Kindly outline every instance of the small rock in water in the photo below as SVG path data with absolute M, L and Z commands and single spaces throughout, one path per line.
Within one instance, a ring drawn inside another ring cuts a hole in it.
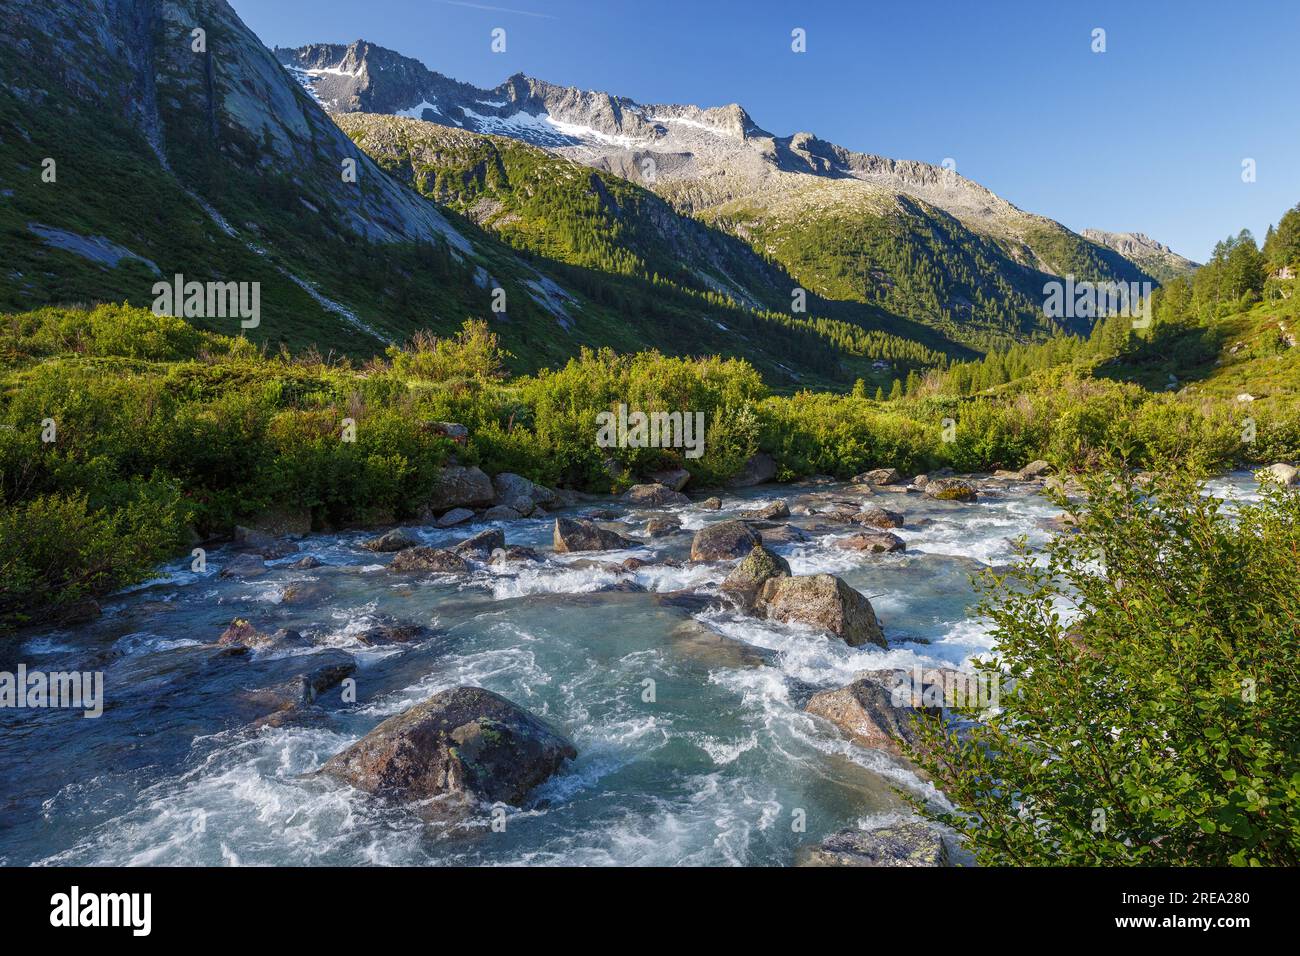
M 721 510 L 723 503 L 719 497 L 710 497 L 699 503 L 699 507 L 704 510 Z
M 364 541 L 360 546 L 368 550 L 381 553 L 396 552 L 419 545 L 419 539 L 403 529 L 394 529 L 384 534 Z
M 489 563 L 493 565 L 497 565 L 515 562 L 525 562 L 536 563 L 542 560 L 535 550 L 522 546 L 513 545 L 502 548 L 495 549 L 490 556 Z
M 743 557 L 751 551 L 753 547 L 762 543 L 762 537 L 743 521 L 731 520 L 709 525 L 701 529 L 695 534 L 692 544 L 691 559 L 697 561 L 712 561 Z
M 757 509 L 742 512 L 740 517 L 745 519 L 766 520 L 776 520 L 789 517 L 790 513 L 789 507 L 783 499 L 766 505 Z
M 496 505 L 486 510 L 482 516 L 483 520 L 488 521 L 501 521 L 506 522 L 521 520 L 524 516 L 519 510 L 505 505 Z
M 390 571 L 399 572 L 466 573 L 470 570 L 468 563 L 460 556 L 449 550 L 418 546 L 398 552 L 388 566 Z
M 722 589 L 752 600 L 765 582 L 773 577 L 788 577 L 791 573 L 790 566 L 785 559 L 761 545 L 754 546 L 750 552 L 731 572 L 721 585 Z
M 875 867 L 920 866 L 933 867 L 951 865 L 941 833 L 923 824 L 907 822 L 875 830 L 846 829 L 838 832 L 817 845 L 800 849 L 796 855 L 796 866 L 852 866 Z
M 898 528 L 904 526 L 904 518 L 902 514 L 869 504 L 861 511 L 851 516 L 852 521 L 861 525 L 883 529 Z
M 229 577 L 246 578 L 255 577 L 265 574 L 268 570 L 262 557 L 255 554 L 240 554 L 230 561 L 222 570 L 219 576 L 224 578 Z
M 863 551 L 875 553 L 893 553 L 905 550 L 905 542 L 896 535 L 886 531 L 857 533 L 836 541 L 835 546 L 841 549 Z
M 893 468 L 879 468 L 865 472 L 854 477 L 851 481 L 858 483 L 882 486 L 886 486 L 899 483 L 901 479 L 898 471 Z
M 494 550 L 504 548 L 506 543 L 504 532 L 499 529 L 487 529 L 461 541 L 451 548 L 452 552 L 463 557 L 471 557 L 486 560 Z
M 623 496 L 623 500 L 633 506 L 645 508 L 684 504 L 688 504 L 689 500 L 685 495 L 664 485 L 654 483 L 635 485 Z
M 645 529 L 645 534 L 650 537 L 658 537 L 675 532 L 681 529 L 681 520 L 672 516 L 654 518 L 647 522 Z
M 976 501 L 977 493 L 974 487 L 965 480 L 953 478 L 931 478 L 924 487 L 925 493 L 929 496 L 938 500 L 951 500 L 965 502 Z
M 447 512 L 435 521 L 436 527 L 443 528 L 449 528 L 469 521 L 474 518 L 474 511 L 464 508 L 458 508 Z
M 396 624 L 392 625 L 377 625 L 356 634 L 356 639 L 362 644 L 368 646 L 375 646 L 410 643 L 427 637 L 431 632 L 427 627 L 411 624 Z
M 636 543 L 614 532 L 599 527 L 591 522 L 575 519 L 557 518 L 553 532 L 553 544 L 557 552 L 578 552 L 585 551 L 618 550 L 637 547 Z

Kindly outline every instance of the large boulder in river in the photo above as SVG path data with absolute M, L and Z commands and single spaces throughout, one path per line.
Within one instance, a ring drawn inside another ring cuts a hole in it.
M 713 561 L 740 558 L 750 553 L 753 548 L 762 543 L 762 537 L 743 521 L 731 520 L 708 525 L 696 532 L 692 542 L 691 560 L 700 561 Z
M 1286 463 L 1276 463 L 1256 473 L 1256 479 L 1261 483 L 1271 483 L 1280 485 L 1285 487 L 1300 484 L 1300 469 Z
M 614 532 L 600 527 L 589 521 L 557 517 L 553 533 L 553 544 L 556 552 L 570 552 L 616 550 L 638 547 L 638 544 Z
M 505 548 L 505 534 L 501 529 L 487 529 L 457 543 L 450 550 L 455 554 L 464 558 L 472 558 L 480 560 L 487 560 L 495 549 Z
M 720 587 L 724 590 L 752 600 L 766 581 L 775 577 L 788 577 L 792 572 L 785 558 L 771 551 L 760 544 L 754 546 L 750 552 L 731 572 Z
M 879 529 L 889 529 L 903 527 L 905 520 L 903 514 L 872 505 L 867 505 L 859 512 L 852 515 L 850 520 L 858 524 Z
M 468 563 L 459 555 L 449 550 L 421 546 L 406 549 L 397 553 L 388 566 L 389 570 L 395 572 L 462 573 L 467 573 L 470 569 Z
M 901 755 L 900 742 L 915 743 L 914 721 L 921 714 L 881 680 L 869 677 L 860 679 L 845 687 L 820 692 L 814 695 L 805 707 L 806 712 L 824 718 L 838 727 L 849 739 L 863 747 L 882 750 L 897 756 Z
M 776 463 L 772 457 L 764 452 L 759 452 L 748 459 L 740 472 L 726 483 L 729 487 L 738 488 L 748 487 L 772 481 L 775 477 L 777 472 Z
M 328 760 L 321 772 L 374 795 L 403 802 L 436 801 L 430 809 L 437 815 L 469 813 L 480 803 L 522 804 L 532 789 L 552 776 L 565 761 L 577 757 L 575 747 L 541 720 L 501 696 L 478 687 L 462 686 L 440 693 L 381 724 L 355 744 Z
M 428 506 L 433 512 L 443 512 L 458 508 L 469 508 L 492 505 L 497 497 L 491 480 L 480 468 L 458 465 L 448 465 L 441 470 L 430 495 Z
M 941 835 L 938 831 L 921 823 L 906 822 L 872 830 L 847 829 L 837 832 L 818 845 L 800 848 L 796 854 L 796 866 L 908 867 L 934 867 L 950 865 L 950 859 Z
M 839 637 L 852 647 L 872 643 L 887 648 L 887 643 L 869 600 L 839 578 L 828 574 L 773 578 L 765 582 L 758 595 L 758 603 L 768 618 L 786 623 L 799 623 L 821 628 Z
M 924 487 L 925 494 L 938 500 L 951 500 L 965 502 L 976 501 L 977 493 L 974 487 L 968 482 L 962 479 L 952 478 L 931 478 Z
M 622 498 L 628 504 L 635 507 L 655 508 L 676 505 L 688 504 L 690 500 L 687 496 L 664 485 L 656 483 L 634 485 Z

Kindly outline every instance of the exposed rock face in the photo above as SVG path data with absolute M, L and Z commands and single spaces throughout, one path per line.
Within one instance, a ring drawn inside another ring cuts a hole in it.
M 467 814 L 480 802 L 520 805 L 534 787 L 551 777 L 565 761 L 577 757 L 574 746 L 539 719 L 500 696 L 478 687 L 459 687 L 441 693 L 384 722 L 352 746 L 330 759 L 321 771 L 376 796 L 403 802 L 437 800 L 436 813 Z
M 474 518 L 474 511 L 464 508 L 458 508 L 450 511 L 441 516 L 436 522 L 436 526 L 440 528 L 449 528 L 470 521 Z
M 887 643 L 868 599 L 837 577 L 825 573 L 820 575 L 773 578 L 766 580 L 759 593 L 758 603 L 768 618 L 787 623 L 802 623 L 827 630 L 852 646 L 873 643 L 886 648 Z
M 487 560 L 493 551 L 505 547 L 505 533 L 499 529 L 486 529 L 454 545 L 450 550 L 455 554 L 464 558 L 472 558 L 480 560 Z
M 528 516 L 537 508 L 542 507 L 549 508 L 562 506 L 563 502 L 557 493 L 522 476 L 511 473 L 502 473 L 492 477 L 492 484 L 496 494 L 496 501 L 498 505 L 513 509 L 523 516 Z
M 1284 486 L 1292 486 L 1300 484 L 1300 469 L 1285 463 L 1276 463 L 1256 473 L 1256 478 L 1262 483 L 1274 483 Z
M 557 518 L 553 534 L 554 549 L 559 552 L 618 550 L 637 547 L 636 543 L 614 532 L 602 528 L 589 521 L 565 518 Z
M 681 529 L 681 521 L 675 517 L 655 517 L 646 523 L 645 534 L 650 537 L 660 537 L 672 533 Z
M 478 468 L 458 465 L 450 465 L 443 468 L 432 491 L 428 505 L 434 512 L 442 512 L 457 508 L 470 508 L 493 505 L 496 495 L 492 482 L 486 474 Z
M 467 562 L 457 554 L 448 550 L 420 546 L 398 552 L 388 566 L 391 572 L 469 573 L 470 568 Z
M 888 529 L 902 527 L 904 523 L 904 516 L 900 513 L 892 511 L 873 505 L 868 505 L 861 511 L 851 516 L 851 520 L 861 525 L 881 529 Z
M 419 539 L 409 532 L 402 529 L 394 529 L 380 536 L 364 541 L 361 546 L 368 550 L 381 553 L 392 553 L 419 546 Z
M 743 521 L 734 520 L 720 522 L 704 527 L 696 533 L 692 543 L 691 560 L 700 561 L 712 561 L 739 558 L 746 555 L 756 546 L 762 543 L 762 537 Z
M 690 472 L 681 468 L 650 473 L 646 476 L 653 482 L 669 487 L 673 491 L 682 491 L 691 478 Z
M 664 485 L 656 484 L 636 484 L 623 496 L 623 500 L 630 505 L 640 507 L 663 507 L 673 505 L 689 504 L 689 500 L 685 495 Z
M 805 708 L 806 712 L 819 716 L 836 725 L 849 739 L 863 747 L 883 750 L 897 756 L 901 754 L 899 741 L 915 742 L 914 722 L 920 712 L 896 699 L 888 683 L 868 677 L 858 680 L 846 687 L 821 692 L 813 696 Z
M 760 508 L 742 512 L 741 517 L 746 519 L 761 520 L 777 520 L 790 517 L 790 511 L 787 503 L 783 499 L 768 504 Z
M 842 830 L 815 846 L 801 848 L 796 855 L 796 866 L 860 866 L 869 867 L 890 866 L 949 866 L 950 861 L 945 845 L 938 831 L 919 823 L 908 822 L 870 831 L 854 829 Z
M 1043 477 L 1052 472 L 1052 466 L 1046 460 L 1036 460 L 1031 462 L 1021 469 L 1019 473 L 1020 477 L 1024 479 L 1033 479 Z
M 856 533 L 847 537 L 836 541 L 835 546 L 841 549 L 863 551 L 875 553 L 891 553 L 903 551 L 906 543 L 896 535 L 886 531 Z
M 759 452 L 748 459 L 741 472 L 727 483 L 729 487 L 738 488 L 750 487 L 772 481 L 776 475 L 777 469 L 775 460 L 765 452 Z
M 976 501 L 977 497 L 976 489 L 967 481 L 955 478 L 932 478 L 926 484 L 924 488 L 926 494 L 938 500 L 950 500 L 966 502 Z
M 883 486 L 892 485 L 900 482 L 901 478 L 897 470 L 893 468 L 880 468 L 868 471 L 854 477 L 853 482 Z
M 775 577 L 788 577 L 791 573 L 788 562 L 782 557 L 764 547 L 760 544 L 753 547 L 749 554 L 735 567 L 724 581 L 721 587 L 725 590 L 752 600 L 766 581 Z

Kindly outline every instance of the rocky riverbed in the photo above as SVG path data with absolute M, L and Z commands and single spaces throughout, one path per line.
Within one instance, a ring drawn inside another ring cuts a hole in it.
M 971 573 L 1012 561 L 1015 537 L 1040 545 L 1067 523 L 1041 493 L 1044 475 L 936 476 L 913 484 L 881 471 L 853 483 L 812 482 L 695 496 L 658 484 L 609 501 L 502 501 L 502 488 L 476 491 L 495 511 L 440 507 L 423 523 L 396 529 L 282 536 L 248 533 L 209 554 L 201 571 L 179 561 L 153 581 L 111 598 L 92 623 L 25 634 L 17 658 L 33 671 L 103 671 L 106 709 L 97 720 L 58 710 L 0 710 L 0 864 L 563 864 L 912 865 L 961 861 L 960 848 L 910 819 L 893 787 L 939 798 L 898 755 L 897 737 L 906 732 L 880 687 L 898 669 L 961 670 L 991 646 L 985 624 L 971 617 Z M 1255 481 L 1237 474 L 1211 487 L 1225 497 L 1253 497 Z

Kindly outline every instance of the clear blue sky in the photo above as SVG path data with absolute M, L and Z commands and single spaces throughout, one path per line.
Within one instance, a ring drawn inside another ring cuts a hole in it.
M 1027 210 L 1050 216 L 1072 227 L 1144 232 L 1201 262 L 1217 240 L 1246 226 L 1258 236 L 1300 197 L 1300 2 L 1293 0 L 1128 0 L 1121 2 L 1037 0 L 952 0 L 777 3 L 769 0 L 587 0 L 232 0 L 232 5 L 268 46 L 364 39 L 397 50 L 449 76 L 490 88 L 518 70 L 557 83 L 622 94 L 642 102 L 741 103 L 760 126 L 780 135 L 805 130 L 854 150 L 937 163 L 951 156 L 959 171 Z M 807 30 L 807 53 L 792 54 L 789 35 L 796 26 Z M 490 52 L 490 30 L 507 29 L 507 52 Z M 1106 29 L 1106 53 L 1090 51 L 1093 28 Z M 1257 182 L 1241 182 L 1242 159 L 1256 160 Z

